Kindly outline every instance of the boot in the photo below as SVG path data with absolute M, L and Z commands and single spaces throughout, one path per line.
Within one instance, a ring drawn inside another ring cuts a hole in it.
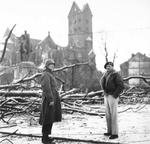
M 55 139 L 54 138 L 48 137 L 48 141 L 51 142 Z
M 104 133 L 105 136 L 111 136 L 111 133 Z
M 114 139 L 118 138 L 118 135 L 112 135 L 108 138 L 110 139 Z
M 53 143 L 51 142 L 55 139 L 52 138 L 49 138 L 48 135 L 49 134 L 44 134 L 42 137 L 42 143 L 47 144 Z

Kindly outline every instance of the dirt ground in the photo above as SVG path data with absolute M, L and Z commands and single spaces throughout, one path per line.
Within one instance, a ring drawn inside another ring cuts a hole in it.
M 58 138 L 58 137 L 62 138 L 82 139 L 80 140 L 90 141 L 89 143 L 100 142 L 98 143 L 105 142 L 110 143 L 133 144 L 150 144 L 150 105 L 147 105 L 137 104 L 135 105 L 119 105 L 118 107 L 119 133 L 119 138 L 114 140 L 109 140 L 108 137 L 104 136 L 103 133 L 106 132 L 106 125 L 105 116 L 102 118 L 98 116 L 92 116 L 84 114 L 77 113 L 69 114 L 63 114 L 63 118 L 62 122 L 56 123 L 54 125 L 52 131 L 52 136 Z M 0 131 L 7 132 L 15 132 L 17 129 L 17 133 L 26 134 L 31 134 L 41 136 L 41 126 L 37 123 L 38 119 L 33 119 L 30 117 L 24 116 L 20 116 L 22 117 L 13 118 L 10 120 L 10 124 L 8 125 L 0 121 Z M 2 134 L 0 134 L 0 144 L 42 144 L 40 138 L 27 137 L 17 136 L 10 136 Z M 89 142 L 78 142 L 74 141 L 58 140 L 59 139 L 55 140 L 55 144 L 84 144 Z M 99 107 L 104 110 L 104 105 L 100 105 Z M 13 127 L 8 127 L 8 126 L 12 126 Z

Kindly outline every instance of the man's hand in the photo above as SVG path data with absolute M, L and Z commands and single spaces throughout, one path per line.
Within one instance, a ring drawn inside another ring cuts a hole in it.
M 49 105 L 50 106 L 54 106 L 54 102 L 50 102 Z

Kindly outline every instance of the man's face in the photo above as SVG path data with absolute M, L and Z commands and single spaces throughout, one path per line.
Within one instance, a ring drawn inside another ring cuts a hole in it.
M 49 66 L 48 64 L 48 68 L 52 70 L 53 72 L 54 68 L 54 64 L 50 64 Z
M 108 71 L 112 71 L 113 70 L 113 66 L 108 64 L 106 67 L 107 72 Z

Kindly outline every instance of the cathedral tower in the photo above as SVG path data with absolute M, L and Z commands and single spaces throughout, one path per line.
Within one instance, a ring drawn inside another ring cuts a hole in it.
M 71 9 L 68 16 L 68 22 L 69 28 L 68 33 L 69 31 L 68 38 L 69 46 L 75 48 L 86 48 L 89 52 L 92 48 L 92 43 L 93 39 L 92 30 L 92 13 L 90 9 L 88 4 L 85 4 L 82 10 L 81 10 L 75 2 L 73 2 Z

